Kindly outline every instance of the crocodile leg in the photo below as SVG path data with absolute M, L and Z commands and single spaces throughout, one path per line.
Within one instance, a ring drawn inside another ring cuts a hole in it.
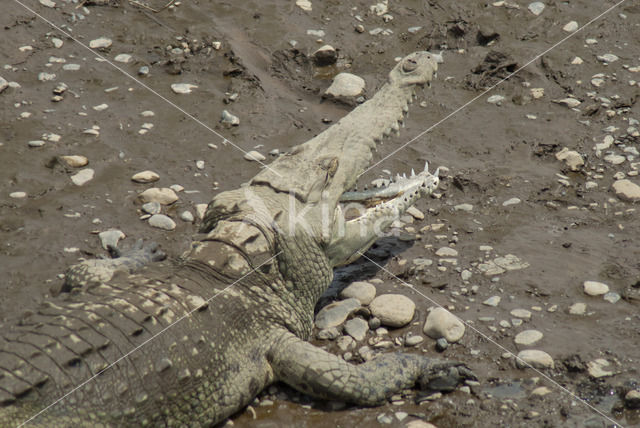
M 166 254 L 160 250 L 158 244 L 152 242 L 145 245 L 141 238 L 130 248 L 123 251 L 110 247 L 109 249 L 112 259 L 98 259 L 86 260 L 67 269 L 65 273 L 65 281 L 60 291 L 65 292 L 84 290 L 92 284 L 97 285 L 111 280 L 117 272 L 123 272 L 128 274 L 133 273 L 150 263 L 165 260 Z
M 417 384 L 423 389 L 450 391 L 467 379 L 475 379 L 473 373 L 461 363 L 432 359 L 422 355 L 398 353 L 387 353 L 359 365 L 351 364 L 336 356 L 314 346 L 289 333 L 285 333 L 282 338 L 272 348 L 269 358 L 276 379 L 281 381 L 300 391 L 319 398 L 340 400 L 359 405 L 371 406 L 380 404 L 392 395 Z

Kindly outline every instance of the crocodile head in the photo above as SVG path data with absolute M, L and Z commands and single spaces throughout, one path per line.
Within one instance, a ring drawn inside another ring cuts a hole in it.
M 347 263 L 355 258 L 370 245 L 391 222 L 421 196 L 433 190 L 439 184 L 437 175 L 424 171 L 411 177 L 397 179 L 394 183 L 371 192 L 356 194 L 348 192 L 369 165 L 377 145 L 394 130 L 398 131 L 418 88 L 428 86 L 435 75 L 441 57 L 424 51 L 409 54 L 395 65 L 382 87 L 371 99 L 357 107 L 334 125 L 310 140 L 293 148 L 281 156 L 256 176 L 242 189 L 244 201 L 252 200 L 250 210 L 273 213 L 275 200 L 275 209 L 287 214 L 285 219 L 275 216 L 277 225 L 289 233 L 299 233 L 301 228 L 323 245 L 332 265 Z M 211 219 L 216 216 L 215 199 L 207 215 Z M 344 219 L 345 212 L 339 206 L 346 203 L 351 205 L 347 213 L 351 218 Z M 361 207 L 358 215 L 353 215 L 356 198 Z M 213 224 L 205 218 L 204 231 L 210 230 Z M 248 211 L 236 203 L 234 211 Z M 267 198 L 266 203 L 260 202 L 260 198 Z

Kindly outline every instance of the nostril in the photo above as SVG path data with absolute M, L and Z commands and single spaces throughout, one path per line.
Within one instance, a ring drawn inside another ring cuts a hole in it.
M 414 71 L 417 67 L 417 63 L 415 60 L 411 59 L 408 59 L 404 61 L 402 68 L 404 72 L 409 72 Z

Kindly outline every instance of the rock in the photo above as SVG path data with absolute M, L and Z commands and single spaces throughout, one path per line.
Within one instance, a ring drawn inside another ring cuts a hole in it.
M 519 198 L 515 197 L 513 198 L 511 198 L 502 203 L 502 206 L 507 206 L 516 205 L 522 202 L 521 201 Z
M 226 110 L 223 110 L 221 116 L 221 123 L 225 124 L 227 126 L 239 126 L 240 122 L 239 117 L 236 116 L 232 114 Z
M 603 295 L 609 292 L 609 286 L 603 283 L 595 281 L 585 281 L 583 284 L 584 293 L 591 296 L 598 296 Z
M 537 330 L 525 330 L 515 335 L 514 341 L 517 345 L 521 345 L 526 346 L 532 345 L 537 342 L 543 337 L 543 333 Z
M 463 281 L 467 281 L 471 279 L 472 275 L 473 275 L 471 271 L 467 269 L 463 269 L 461 273 L 461 278 Z
M 527 320 L 531 319 L 531 315 L 532 315 L 530 311 L 525 309 L 514 309 L 510 312 L 511 316 L 518 318 Z
M 423 330 L 425 334 L 434 339 L 445 338 L 450 343 L 454 343 L 458 341 L 463 337 L 465 330 L 464 324 L 454 315 L 442 307 L 437 307 L 431 311 L 427 317 Z
M 171 84 L 171 88 L 174 93 L 179 94 L 188 94 L 192 92 L 192 89 L 198 88 L 198 86 L 196 85 L 191 84 L 187 83 L 173 83 L 175 84 Z
M 93 106 L 93 109 L 96 111 L 103 111 L 107 109 L 108 108 L 108 104 L 104 103 L 99 105 Z
M 504 101 L 505 97 L 501 95 L 491 95 L 487 100 L 487 102 L 491 104 L 495 104 L 499 105 Z
M 406 428 L 439 428 L 434 425 L 430 423 L 426 422 L 422 420 L 414 420 L 412 421 L 411 421 L 406 424 Z
M 614 165 L 619 165 L 625 162 L 626 161 L 626 157 L 621 155 L 615 154 L 609 154 L 604 157 L 605 161 Z
M 254 151 L 247 152 L 244 156 L 244 159 L 250 161 L 254 161 L 258 162 L 263 161 L 267 158 L 266 157 L 260 153 L 254 150 Z
M 176 223 L 169 217 L 165 215 L 161 214 L 153 214 L 149 219 L 149 224 L 153 227 L 169 231 L 176 229 Z
M 325 91 L 325 95 L 331 97 L 342 99 L 343 98 L 354 98 L 362 95 L 365 88 L 365 81 L 360 77 L 350 73 L 343 72 L 335 76 L 333 81 L 329 88 Z
M 492 296 L 484 301 L 483 300 L 483 304 L 489 306 L 493 307 L 497 307 L 501 300 L 501 297 L 499 296 Z
M 529 365 L 535 368 L 539 369 L 554 368 L 554 362 L 551 356 L 545 352 L 540 350 L 524 350 L 518 353 L 516 361 L 516 366 L 519 368 L 525 368 Z
M 413 206 L 410 206 L 406 211 L 407 214 L 411 215 L 414 219 L 419 220 L 424 220 L 425 216 L 420 210 Z
M 563 30 L 570 33 L 575 32 L 579 27 L 578 23 L 575 21 L 569 21 L 563 28 Z
M 318 30 L 308 29 L 306 32 L 307 35 L 313 36 L 319 38 L 321 38 L 325 36 L 325 32 L 322 30 Z
M 109 48 L 112 44 L 112 40 L 108 38 L 104 37 L 101 37 L 90 41 L 89 46 L 90 48 L 95 49 L 104 49 Z
M 147 76 L 150 72 L 150 68 L 147 66 L 141 66 L 138 70 L 138 75 L 143 76 Z
M 194 221 L 194 217 L 192 213 L 188 211 L 184 210 L 180 215 L 180 219 L 186 222 L 191 223 Z
M 596 57 L 598 60 L 604 63 L 612 63 L 616 61 L 618 61 L 619 58 L 616 55 L 608 53 L 607 54 L 601 55 Z
M 318 331 L 317 336 L 318 339 L 325 340 L 334 340 L 342 335 L 341 334 L 340 332 L 336 327 L 332 327 L 332 328 L 323 329 Z
M 4 78 L 0 76 L 0 93 L 4 91 L 9 85 L 8 81 L 4 79 Z
M 368 322 L 361 318 L 357 317 L 347 321 L 344 328 L 345 332 L 358 342 L 364 340 L 369 329 Z
M 538 17 L 543 11 L 545 7 L 545 4 L 541 2 L 537 1 L 537 2 L 530 3 L 528 6 L 528 10 L 533 14 Z
M 352 283 L 340 292 L 340 297 L 343 299 L 355 298 L 363 305 L 369 305 L 376 295 L 376 287 L 368 282 L 361 281 L 357 281 Z
M 302 9 L 303 10 L 308 11 L 312 11 L 312 4 L 310 1 L 306 0 L 296 0 L 296 5 Z
M 336 49 L 329 45 L 324 45 L 314 52 L 312 56 L 313 56 L 314 61 L 317 66 L 327 66 L 333 64 L 337 61 L 337 54 Z
M 416 346 L 420 344 L 424 341 L 424 337 L 417 335 L 409 335 L 405 338 L 404 345 L 407 346 Z
M 439 352 L 443 352 L 448 348 L 449 344 L 449 343 L 446 338 L 442 337 L 436 340 L 436 350 Z
M 143 203 L 148 202 L 157 202 L 163 205 L 169 205 L 173 203 L 178 200 L 178 196 L 176 194 L 172 189 L 168 188 L 150 188 L 139 194 L 139 196 Z
M 56 3 L 51 0 L 39 0 L 39 3 L 44 6 L 46 7 L 53 8 L 56 6 Z
M 454 206 L 454 210 L 457 211 L 463 211 L 468 212 L 472 211 L 473 207 L 473 205 L 466 203 L 462 204 L 461 204 Z
M 38 80 L 44 82 L 48 81 L 52 81 L 56 79 L 56 74 L 52 73 L 42 72 L 38 74 Z
M 557 100 L 553 100 L 551 101 L 557 104 L 563 105 L 570 108 L 574 108 L 581 104 L 581 101 L 578 100 L 574 98 L 566 98 Z
M 615 373 L 612 371 L 605 370 L 604 368 L 610 366 L 610 363 L 605 359 L 601 358 L 587 363 L 587 368 L 589 375 L 595 378 L 609 377 L 614 375 Z
M 161 204 L 158 202 L 154 201 L 152 202 L 148 202 L 143 204 L 141 208 L 142 210 L 143 211 L 151 215 L 158 214 L 161 212 Z
M 66 64 L 61 68 L 66 71 L 77 71 L 81 68 L 79 64 L 69 63 L 70 64 Z
M 93 179 L 95 174 L 94 170 L 90 168 L 86 168 L 73 175 L 70 177 L 73 183 L 78 186 L 81 186 L 85 184 Z
M 541 386 L 536 388 L 531 392 L 531 396 L 537 397 L 541 397 L 547 395 L 552 392 L 550 389 L 544 386 Z
M 571 151 L 565 147 L 560 152 L 556 153 L 555 157 L 559 160 L 564 162 L 572 171 L 579 171 L 584 164 L 585 163 L 582 157 L 579 153 L 575 151 Z
M 332 303 L 322 308 L 318 313 L 315 320 L 315 324 L 318 329 L 325 329 L 340 326 L 353 312 L 361 307 L 360 303 L 357 299 L 352 298 Z
M 624 399 L 625 401 L 625 406 L 630 409 L 640 409 L 640 390 L 636 389 L 627 392 Z
M 620 300 L 621 298 L 620 294 L 619 294 L 615 292 L 609 292 L 604 295 L 604 300 L 610 303 L 614 304 Z
M 159 179 L 160 178 L 158 174 L 154 172 L 149 170 L 145 170 L 137 173 L 132 176 L 131 180 L 138 183 L 150 183 L 158 181 Z
M 117 248 L 118 242 L 127 236 L 121 231 L 116 229 L 104 231 L 98 234 L 103 249 L 107 251 L 109 247 Z
M 22 191 L 17 191 L 9 194 L 9 197 L 16 199 L 22 199 L 27 197 L 27 193 Z
M 86 166 L 88 164 L 88 160 L 85 156 L 75 155 L 70 155 L 68 156 L 61 156 L 60 159 L 68 166 L 73 168 L 77 168 Z
M 586 312 L 586 305 L 585 303 L 577 302 L 579 303 L 575 303 L 569 307 L 569 314 L 576 315 L 584 315 Z
M 421 26 L 412 26 L 414 27 L 409 27 L 407 31 L 411 34 L 415 34 L 419 32 L 423 27 Z
M 441 248 L 437 250 L 435 254 L 439 257 L 456 257 L 458 256 L 458 252 L 454 249 L 449 247 L 441 247 Z
M 204 217 L 205 216 L 208 205 L 209 204 L 196 204 L 195 207 L 196 213 L 199 219 L 202 220 Z
M 130 54 L 122 53 L 123 54 L 119 54 L 113 59 L 117 62 L 125 63 L 129 63 L 132 59 L 132 57 Z
M 621 199 L 626 201 L 635 202 L 640 201 L 640 186 L 634 183 L 627 179 L 623 179 L 614 182 L 612 187 L 617 197 Z
M 54 37 L 53 37 L 50 39 L 54 47 L 58 49 L 62 47 L 64 43 L 61 39 Z
M 398 294 L 386 294 L 375 297 L 368 306 L 372 315 L 380 319 L 381 324 L 392 327 L 401 327 L 411 322 L 415 313 L 415 303 L 406 296 Z

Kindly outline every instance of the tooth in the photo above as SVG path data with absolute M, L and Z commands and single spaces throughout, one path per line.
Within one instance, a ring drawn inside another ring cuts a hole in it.
M 415 177 L 415 172 L 413 168 L 411 170 L 411 177 Z
M 391 128 L 387 128 L 384 132 L 384 136 L 387 137 L 391 134 Z
M 406 174 L 407 173 L 403 173 L 403 179 L 407 180 L 405 179 L 407 179 Z
M 398 133 L 399 133 L 400 128 L 398 123 L 396 122 L 393 124 L 392 124 L 391 128 Z
M 397 182 L 401 181 L 402 178 L 399 173 L 398 173 L 396 177 L 396 181 L 399 181 Z
M 434 177 L 438 178 L 439 176 L 439 167 L 438 167 L 433 174 Z
M 425 163 L 424 172 L 428 172 L 428 161 L 425 161 Z
M 405 104 L 402 108 L 402 109 L 404 113 L 408 113 L 409 109 L 408 105 Z

